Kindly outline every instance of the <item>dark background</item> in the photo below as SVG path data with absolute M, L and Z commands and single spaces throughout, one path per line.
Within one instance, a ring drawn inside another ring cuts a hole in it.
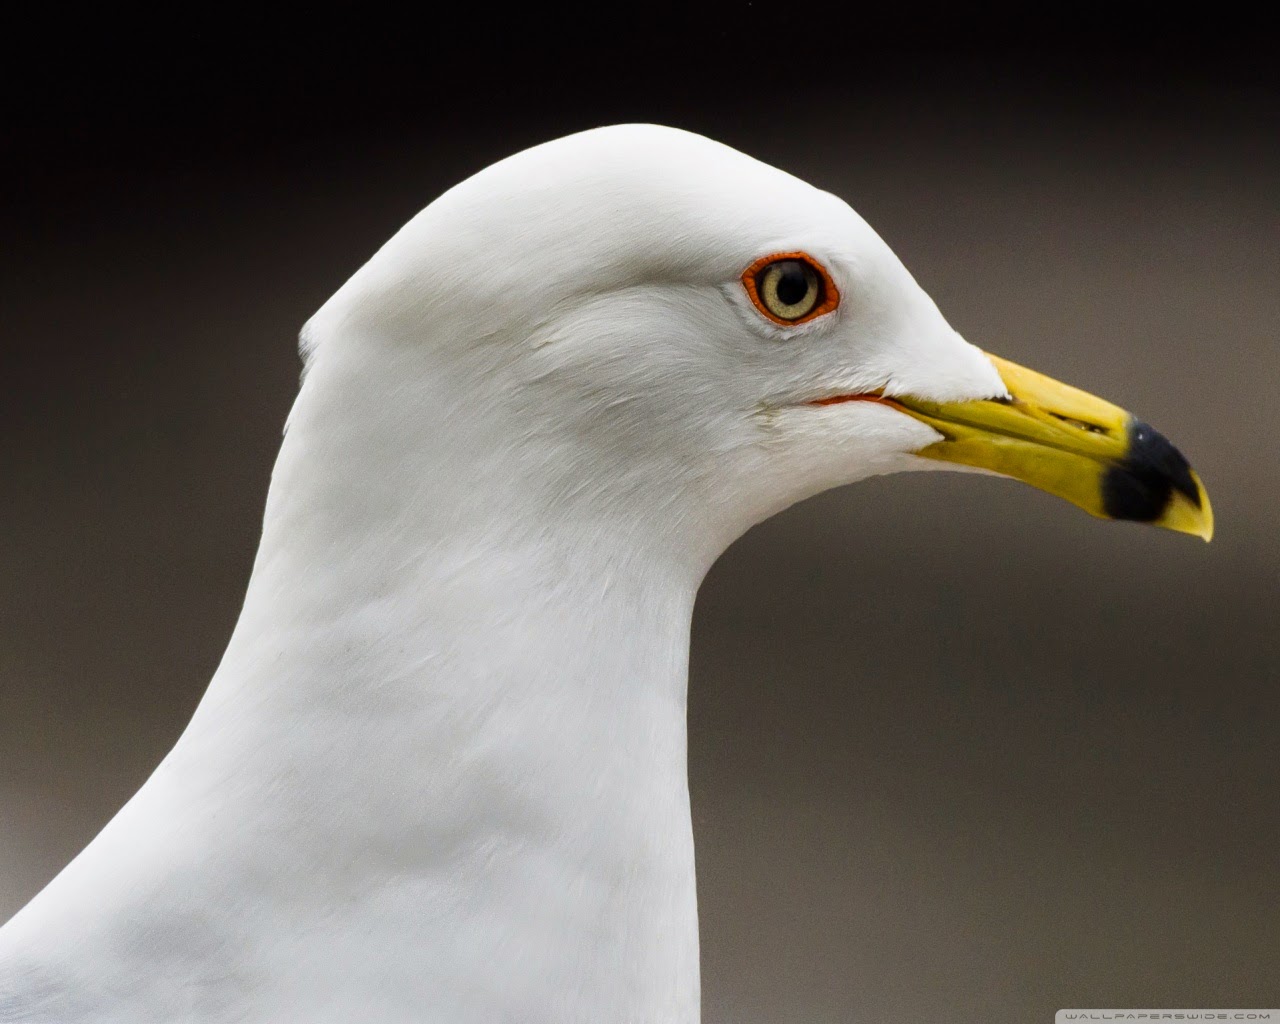
M 712 569 L 696 611 L 689 701 L 707 1021 L 1048 1022 L 1058 1006 L 1280 1006 L 1280 811 L 1276 390 L 1280 317 L 1280 96 L 1268 36 L 1221 8 L 1180 24 L 1166 7 L 1131 10 L 1132 23 L 1080 12 L 1044 23 L 1006 13 L 865 13 L 753 2 L 697 12 L 648 8 L 512 17 L 479 6 L 408 24 L 368 5 L 276 23 L 223 9 L 205 23 L 129 22 L 114 12 L 88 24 L 52 8 L 41 25 L 7 33 L 2 126 L 4 243 L 0 255 L 0 921 L 36 893 L 143 781 L 190 716 L 229 636 L 252 561 L 269 472 L 298 377 L 295 334 L 307 317 L 406 219 L 455 181 L 518 149 L 577 129 L 624 120 L 661 121 L 709 134 L 842 195 L 878 229 L 970 341 L 1122 402 L 1170 435 L 1202 474 L 1218 512 L 1215 543 L 1093 519 L 1016 483 L 934 474 L 877 480 L 818 497 L 753 530 Z

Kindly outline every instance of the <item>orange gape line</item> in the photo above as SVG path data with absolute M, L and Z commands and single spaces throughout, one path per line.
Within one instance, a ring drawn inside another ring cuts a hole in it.
M 841 395 L 818 399 L 809 402 L 810 405 L 824 406 L 857 401 L 868 401 L 895 406 L 899 405 L 891 399 L 885 397 L 881 391 L 876 391 L 858 394 Z
M 774 323 L 783 326 L 797 326 L 808 322 L 837 308 L 840 298 L 834 282 L 824 266 L 806 253 L 799 251 L 774 253 L 755 260 L 741 275 L 741 281 L 752 302 L 760 313 Z M 823 283 L 823 298 L 807 315 L 795 320 L 784 320 L 770 312 L 760 297 L 756 278 L 765 267 L 779 260 L 795 260 L 805 263 L 818 273 Z

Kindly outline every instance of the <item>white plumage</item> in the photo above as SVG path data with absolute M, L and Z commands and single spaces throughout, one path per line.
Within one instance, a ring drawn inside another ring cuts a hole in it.
M 1004 395 L 992 362 L 956 334 L 880 238 L 843 201 L 721 145 L 673 129 L 629 125 L 586 132 L 512 156 L 457 186 L 418 214 L 328 301 L 303 331 L 307 368 L 272 478 L 261 542 L 241 616 L 222 661 L 188 729 L 147 783 L 85 851 L 0 932 L 0 1021 L 135 1024 L 150 1022 L 694 1022 L 700 1013 L 694 855 L 686 777 L 685 693 L 691 612 L 700 580 L 719 553 L 753 523 L 809 494 L 878 473 L 933 466 L 910 454 L 939 438 L 926 424 L 873 401 L 814 407 L 813 398 L 879 389 L 944 401 Z M 742 269 L 765 254 L 800 250 L 822 261 L 844 298 L 835 312 L 793 329 L 761 317 L 741 287 Z

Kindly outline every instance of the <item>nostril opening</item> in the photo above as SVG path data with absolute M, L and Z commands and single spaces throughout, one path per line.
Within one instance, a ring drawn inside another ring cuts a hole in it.
M 1106 434 L 1107 430 L 1105 427 L 1062 414 L 1050 412 L 1050 415 L 1062 422 L 1087 432 L 1097 434 Z

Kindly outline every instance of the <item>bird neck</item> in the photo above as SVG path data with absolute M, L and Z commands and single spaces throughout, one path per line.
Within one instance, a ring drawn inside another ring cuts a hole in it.
M 259 633 L 248 620 L 193 727 L 192 744 L 254 751 L 259 764 L 234 766 L 243 780 L 271 780 L 255 809 L 264 820 L 275 816 L 294 871 L 305 863 L 313 888 L 292 927 L 314 936 L 312 914 L 322 910 L 333 966 L 363 956 L 379 990 L 398 987 L 420 1005 L 451 1008 L 446 1020 L 694 1022 L 699 1002 L 697 914 L 686 752 L 686 694 L 690 619 L 698 581 L 686 566 L 599 532 L 558 537 L 543 528 L 491 535 L 487 549 L 468 535 L 435 544 L 431 561 L 404 567 L 389 588 L 386 574 L 350 565 L 342 589 L 350 598 L 366 580 L 375 587 L 320 628 L 296 624 L 293 648 L 281 656 L 278 620 Z M 287 586 L 262 565 L 249 600 L 281 605 Z M 251 705 L 257 718 L 233 745 L 222 737 Z M 296 780 L 297 793 L 279 792 L 280 780 Z M 348 935 L 333 934 L 345 914 Z

